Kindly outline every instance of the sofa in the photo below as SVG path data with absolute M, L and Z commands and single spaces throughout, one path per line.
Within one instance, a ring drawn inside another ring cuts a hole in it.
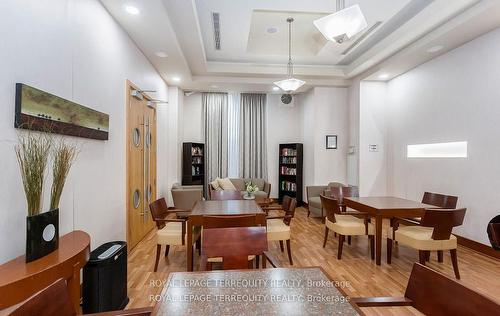
M 259 190 L 253 194 L 258 198 L 269 198 L 270 193 L 271 189 L 271 184 L 264 179 L 256 178 L 229 178 L 230 182 L 232 183 L 236 190 L 241 192 L 242 196 L 246 193 L 246 183 L 249 182 L 253 184 L 257 185 Z M 221 190 L 221 187 L 216 187 L 216 188 L 212 185 L 213 181 L 208 184 L 209 190 L 209 199 L 212 191 L 217 190 Z
M 327 215 L 324 214 L 321 202 L 320 195 L 323 195 L 325 191 L 329 191 L 331 187 L 343 187 L 347 186 L 338 182 L 331 182 L 327 185 L 317 186 L 306 186 L 306 191 L 308 207 L 308 218 L 311 214 L 311 217 L 319 217 L 323 218 Z

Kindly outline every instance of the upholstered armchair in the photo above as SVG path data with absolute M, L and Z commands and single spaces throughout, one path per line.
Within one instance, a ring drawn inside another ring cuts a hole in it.
M 307 186 L 306 191 L 308 207 L 308 218 L 312 213 L 312 217 L 319 217 L 323 218 L 326 216 L 323 210 L 321 202 L 320 196 L 325 194 L 325 191 L 330 191 L 332 187 L 344 187 L 347 185 L 337 182 L 331 182 L 325 186 Z
M 203 185 L 191 185 L 183 186 L 175 183 L 172 187 L 171 192 L 174 204 L 174 207 L 178 210 L 186 211 L 190 211 L 193 207 L 196 202 L 203 200 Z

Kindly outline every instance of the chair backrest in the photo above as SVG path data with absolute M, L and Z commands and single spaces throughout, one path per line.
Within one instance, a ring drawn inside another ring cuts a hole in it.
M 204 216 L 203 225 L 203 229 L 218 228 L 243 227 L 259 226 L 256 215 L 225 215 L 223 216 Z
M 197 201 L 201 201 L 203 198 L 203 188 L 183 189 L 174 189 L 174 187 L 171 191 L 172 196 L 175 208 L 178 209 L 189 211 L 193 208 Z
M 323 209 L 326 210 L 327 219 L 331 222 L 336 222 L 335 218 L 335 214 L 337 214 L 341 213 L 338 200 L 332 197 L 327 197 L 323 195 L 320 195 L 320 197 Z
M 449 239 L 452 231 L 453 227 L 459 226 L 463 224 L 464 219 L 466 211 L 466 208 L 459 209 L 427 209 L 424 214 L 421 221 L 421 225 L 425 227 L 432 227 L 434 228 L 432 236 L 432 239 L 437 240 L 444 240 Z
M 447 209 L 455 209 L 458 201 L 458 197 L 454 196 L 446 195 L 435 193 L 429 192 L 425 192 L 422 199 L 422 203 L 431 205 Z
M 297 204 L 297 200 L 286 195 L 283 197 L 283 201 L 282 206 L 286 216 L 283 221 L 286 225 L 290 225 L 291 219 L 292 218 L 294 217 Z
M 340 201 L 342 201 L 343 197 L 359 197 L 359 191 L 357 186 L 345 186 L 343 187 L 331 187 L 329 188 L 331 197 L 332 197 Z
M 155 221 L 158 228 L 159 229 L 163 229 L 161 228 L 165 227 L 165 223 L 161 221 L 157 221 L 165 218 L 168 214 L 168 207 L 165 198 L 161 198 L 157 200 L 150 203 L 149 208 L 152 215 L 153 220 Z
M 342 183 L 338 182 L 331 182 L 329 183 L 328 183 L 327 187 L 331 188 L 334 187 L 342 187 L 346 186 Z
M 490 221 L 487 228 L 487 232 L 490 242 L 494 250 L 500 250 L 500 215 L 497 215 Z
M 412 270 L 407 288 L 406 287 L 405 297 L 411 299 L 413 302 L 412 306 L 425 315 L 497 315 L 500 309 L 500 305 L 491 299 L 476 292 L 459 283 L 452 279 L 416 262 Z
M 68 292 L 66 283 L 64 279 L 59 279 L 39 292 L 35 294 L 23 302 L 8 315 L 15 316 L 33 315 L 42 316 L 50 316 L 54 315 L 65 316 L 70 316 L 77 315 L 76 311 L 75 311 Z
M 212 190 L 211 193 L 211 197 L 210 195 L 211 200 L 241 200 L 242 198 L 240 191 L 232 190 Z

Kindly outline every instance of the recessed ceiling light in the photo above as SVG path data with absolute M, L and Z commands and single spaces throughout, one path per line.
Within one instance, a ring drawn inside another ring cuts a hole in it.
M 439 51 L 443 49 L 445 47 L 442 45 L 438 45 L 434 46 L 428 49 L 427 50 L 428 53 L 434 53 Z
M 278 91 L 281 89 L 278 87 L 273 87 L 273 91 Z
M 159 52 L 155 52 L 155 55 L 161 58 L 165 58 L 168 57 L 168 54 L 162 51 L 157 51 Z
M 380 79 L 385 79 L 389 78 L 389 74 L 384 73 L 382 74 L 381 74 L 377 77 Z
M 180 82 L 181 80 L 181 78 L 177 76 L 173 76 L 175 77 L 172 77 L 172 81 L 176 82 Z
M 272 34 L 277 32 L 279 30 L 275 27 L 270 27 L 266 29 L 267 33 L 268 33 Z
M 140 11 L 137 7 L 129 5 L 126 5 L 125 8 L 126 12 L 132 15 L 137 15 L 141 12 Z

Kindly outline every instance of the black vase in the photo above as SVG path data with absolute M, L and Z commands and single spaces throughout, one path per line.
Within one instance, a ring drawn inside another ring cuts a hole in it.
M 27 217 L 26 244 L 26 262 L 30 262 L 42 257 L 52 252 L 58 248 L 59 234 L 59 208 L 39 214 Z

